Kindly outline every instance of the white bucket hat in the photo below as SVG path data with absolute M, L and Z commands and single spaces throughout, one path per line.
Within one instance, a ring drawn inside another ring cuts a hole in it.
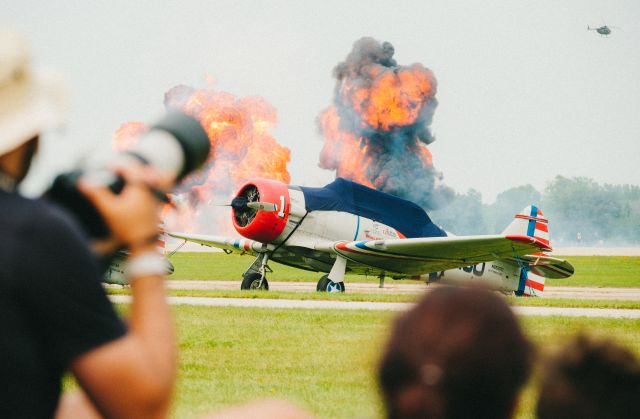
M 7 153 L 44 131 L 55 127 L 61 123 L 66 106 L 67 92 L 66 86 L 60 77 L 40 73 L 36 74 L 31 68 L 27 45 L 23 37 L 16 32 L 0 28 L 0 155 Z

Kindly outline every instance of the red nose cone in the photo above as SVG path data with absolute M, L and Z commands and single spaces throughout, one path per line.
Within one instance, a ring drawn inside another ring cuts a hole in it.
M 247 207 L 241 208 L 233 207 L 233 224 L 238 233 L 249 239 L 265 243 L 272 242 L 284 231 L 288 217 L 290 206 L 290 197 L 287 185 L 281 182 L 267 179 L 253 179 L 241 187 L 236 197 L 245 199 L 249 202 L 256 202 L 271 203 L 276 205 L 277 210 L 271 212 L 260 210 L 255 210 Z

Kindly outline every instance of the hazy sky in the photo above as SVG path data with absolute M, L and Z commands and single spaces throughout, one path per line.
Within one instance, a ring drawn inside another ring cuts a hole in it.
M 364 35 L 394 44 L 397 63 L 407 65 L 418 62 L 433 70 L 438 81 L 437 107 L 432 128 L 438 140 L 429 147 L 446 184 L 463 193 L 470 187 L 479 190 L 487 203 L 507 187 L 530 183 L 540 189 L 556 175 L 591 177 L 600 182 L 640 184 L 640 1 L 399 1 L 395 2 L 367 1 L 51 1 L 1 0 L 0 24 L 20 29 L 30 40 L 37 66 L 55 69 L 66 75 L 73 89 L 72 106 L 66 133 L 48 137 L 34 184 L 40 184 L 54 171 L 96 148 L 108 145 L 114 130 L 127 120 L 151 121 L 163 112 L 163 94 L 177 83 L 203 87 L 205 75 L 212 75 L 218 88 L 240 96 L 260 95 L 277 108 L 279 121 L 273 135 L 293 153 L 289 168 L 294 184 L 319 186 L 330 181 L 335 175 L 316 166 L 323 143 L 315 122 L 318 113 L 330 104 L 334 85 L 331 69 L 346 57 L 355 41 Z M 587 24 L 601 26 L 604 22 L 614 28 L 608 39 L 586 29 Z

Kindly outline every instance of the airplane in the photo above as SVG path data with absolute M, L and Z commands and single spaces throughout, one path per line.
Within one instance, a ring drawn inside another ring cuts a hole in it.
M 174 232 L 167 232 L 170 237 L 221 249 L 226 252 L 254 255 L 255 259 L 242 276 L 241 289 L 269 289 L 266 273 L 271 271 L 269 261 L 307 270 L 325 273 L 317 282 L 317 291 L 345 292 L 345 273 L 378 276 L 381 288 L 387 275 L 394 279 L 413 278 L 429 282 L 454 283 L 480 280 L 495 290 L 520 296 L 541 296 L 546 278 L 567 278 L 575 272 L 570 263 L 544 253 L 552 250 L 549 244 L 548 221 L 537 207 L 532 205 L 522 210 L 500 235 L 453 236 L 434 224 L 422 207 L 414 203 L 342 178 L 338 179 L 321 188 L 295 186 L 268 179 L 252 179 L 241 187 L 231 203 L 233 227 L 243 237 L 230 237 Z
M 107 269 L 103 276 L 102 281 L 107 284 L 118 285 L 124 286 L 129 285 L 125 274 L 126 264 L 129 257 L 129 252 L 125 249 L 116 251 L 115 255 L 110 260 Z M 166 236 L 163 223 L 161 224 L 157 242 L 156 243 L 156 248 L 159 254 L 164 255 L 166 254 L 165 249 L 166 242 L 165 237 Z M 166 260 L 166 270 L 168 275 L 172 274 L 175 268 L 168 258 Z

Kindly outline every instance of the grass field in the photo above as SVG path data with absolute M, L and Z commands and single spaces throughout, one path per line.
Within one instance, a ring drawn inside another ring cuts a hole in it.
M 552 286 L 578 286 L 601 287 L 640 287 L 640 257 L 634 256 L 574 256 L 565 258 L 575 266 L 575 272 L 574 276 L 564 279 L 548 279 L 546 284 Z
M 255 259 L 248 255 L 242 256 L 235 254 L 226 255 L 222 252 L 178 252 L 172 256 L 170 260 L 174 264 L 175 270 L 170 279 L 217 280 L 236 280 L 241 281 L 243 273 Z M 284 281 L 293 282 L 302 281 L 317 282 L 322 274 L 290 267 L 273 262 L 269 262 L 274 272 L 268 275 L 269 281 Z M 346 280 L 350 282 L 365 282 L 367 278 L 356 275 L 347 275 Z M 377 281 L 377 278 L 369 278 L 369 281 Z
M 262 398 L 283 398 L 296 402 L 321 418 L 338 418 L 381 417 L 381 405 L 376 386 L 375 370 L 387 332 L 396 313 L 387 311 L 355 311 L 173 306 L 179 334 L 180 361 L 173 416 L 177 418 L 194 418 L 227 406 Z M 523 328 L 543 354 L 556 348 L 569 337 L 580 331 L 616 340 L 629 347 L 640 357 L 640 320 L 566 317 L 520 317 Z M 576 266 L 576 275 L 565 283 L 548 281 L 549 285 L 640 287 L 640 257 L 572 257 L 568 259 Z M 170 279 L 240 280 L 240 275 L 251 262 L 252 258 L 218 253 L 177 253 L 172 259 L 177 271 Z M 416 301 L 417 295 L 347 293 L 343 294 L 244 291 L 234 290 L 171 290 L 171 295 L 289 299 L 330 299 L 350 301 L 381 301 L 404 302 Z M 509 297 L 509 304 L 575 307 L 640 308 L 637 301 L 591 301 L 548 299 L 521 299 Z M 273 264 L 272 281 L 317 281 L 319 274 Z M 532 418 L 535 401 L 535 379 L 531 379 L 523 395 L 517 418 Z M 111 288 L 109 293 L 128 293 L 127 289 Z M 349 276 L 346 281 L 366 281 L 363 277 Z
M 180 418 L 191 418 L 216 409 L 258 398 L 279 397 L 298 402 L 321 418 L 336 418 L 379 417 L 381 409 L 375 382 L 375 368 L 388 329 L 395 314 L 391 312 L 226 308 L 180 306 L 174 308 L 179 332 L 180 368 L 176 397 L 174 416 Z M 640 355 L 640 320 L 626 320 L 552 317 L 522 317 L 521 321 L 528 335 L 545 351 L 555 348 L 567 337 L 581 330 L 588 330 L 590 334 L 611 337 L 630 347 L 636 354 Z M 533 417 L 534 392 L 531 384 L 525 393 L 518 417 Z
M 548 279 L 546 285 L 555 286 L 626 287 L 640 287 L 640 257 L 632 256 L 574 256 L 566 258 L 575 266 L 575 273 L 571 278 L 558 280 Z M 226 280 L 241 280 L 242 274 L 253 261 L 252 257 L 233 254 L 227 255 L 221 252 L 179 252 L 172 256 L 171 260 L 177 270 L 169 279 Z M 274 263 L 270 263 L 274 271 L 267 277 L 271 281 L 304 281 L 317 282 L 322 274 L 297 269 Z M 352 275 L 347 275 L 346 282 L 376 282 L 377 278 Z

